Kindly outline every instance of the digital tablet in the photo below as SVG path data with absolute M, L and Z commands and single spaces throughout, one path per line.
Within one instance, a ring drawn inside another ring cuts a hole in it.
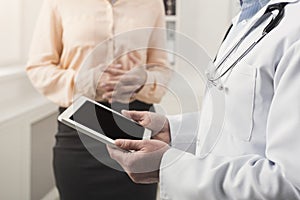
M 151 131 L 143 127 L 136 122 L 109 108 L 97 102 L 87 98 L 83 96 L 81 96 L 69 107 L 61 114 L 59 115 L 58 120 L 63 123 L 77 130 L 82 133 L 87 135 L 99 141 L 109 145 L 115 147 L 114 139 L 131 139 L 135 140 L 150 139 L 151 137 Z

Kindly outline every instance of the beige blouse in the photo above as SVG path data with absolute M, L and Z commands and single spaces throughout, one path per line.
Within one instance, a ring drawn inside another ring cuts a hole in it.
M 164 33 L 149 28 L 154 27 L 165 28 L 163 0 L 118 0 L 113 4 L 108 0 L 45 0 L 37 24 L 33 39 L 28 62 L 26 69 L 28 75 L 34 86 L 44 95 L 57 104 L 63 107 L 69 106 L 72 102 L 77 90 L 81 94 L 92 97 L 93 96 L 96 100 L 103 101 L 101 94 L 95 94 L 95 83 L 100 78 L 95 76 L 96 73 L 89 73 L 95 66 L 86 64 L 91 62 L 91 53 L 96 46 L 101 53 L 96 55 L 102 59 L 97 59 L 97 66 L 106 67 L 112 62 L 121 64 L 128 70 L 134 67 L 128 60 L 126 56 L 119 52 L 128 52 L 133 50 L 137 53 L 141 63 L 146 64 L 147 76 L 146 84 L 138 93 L 135 98 L 146 103 L 156 103 L 160 101 L 165 92 L 165 86 L 170 78 L 171 73 L 167 66 L 167 58 L 166 53 L 162 50 L 158 50 L 164 48 L 165 42 Z

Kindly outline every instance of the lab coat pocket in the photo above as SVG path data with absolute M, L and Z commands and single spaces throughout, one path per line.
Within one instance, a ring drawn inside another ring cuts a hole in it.
M 240 62 L 233 70 L 229 76 L 225 84 L 226 88 L 225 102 L 225 126 L 226 132 L 231 133 L 234 138 L 240 140 L 247 142 L 251 140 L 253 125 L 253 114 L 255 93 L 256 77 L 256 68 L 244 62 Z

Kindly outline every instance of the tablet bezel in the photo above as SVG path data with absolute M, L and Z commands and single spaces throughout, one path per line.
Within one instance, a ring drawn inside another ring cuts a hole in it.
M 138 123 L 107 107 L 103 105 L 84 96 L 81 96 L 75 100 L 72 105 L 68 107 L 65 111 L 58 116 L 58 120 L 63 123 L 97 140 L 113 147 L 117 147 L 115 145 L 115 140 L 112 139 L 104 135 L 85 126 L 71 119 L 70 119 L 73 114 L 87 101 L 88 101 L 101 107 L 108 110 L 113 113 L 129 120 L 139 125 L 140 126 Z M 151 132 L 148 128 L 144 128 L 143 140 L 146 140 L 151 138 Z

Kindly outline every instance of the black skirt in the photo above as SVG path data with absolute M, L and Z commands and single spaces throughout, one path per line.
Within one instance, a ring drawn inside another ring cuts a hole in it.
M 60 196 L 60 200 L 156 200 L 157 184 L 144 185 L 140 184 L 136 184 L 132 182 L 126 173 L 109 167 L 98 160 L 105 160 L 106 163 L 112 163 L 115 167 L 116 162 L 110 159 L 105 145 L 102 143 L 81 134 L 75 130 L 59 122 L 58 123 L 58 132 L 56 135 L 56 143 L 54 149 L 54 155 L 53 164 L 56 183 Z M 137 101 L 135 101 L 129 105 L 129 110 L 147 110 L 154 111 L 152 105 L 147 104 Z M 126 109 L 125 105 L 119 104 L 113 107 L 118 111 Z M 64 111 L 64 108 L 59 108 L 60 113 Z M 87 149 L 86 140 L 90 144 Z M 83 145 L 82 138 L 85 141 Z M 89 153 L 93 151 L 93 155 Z M 121 169 L 120 165 L 117 169 Z

